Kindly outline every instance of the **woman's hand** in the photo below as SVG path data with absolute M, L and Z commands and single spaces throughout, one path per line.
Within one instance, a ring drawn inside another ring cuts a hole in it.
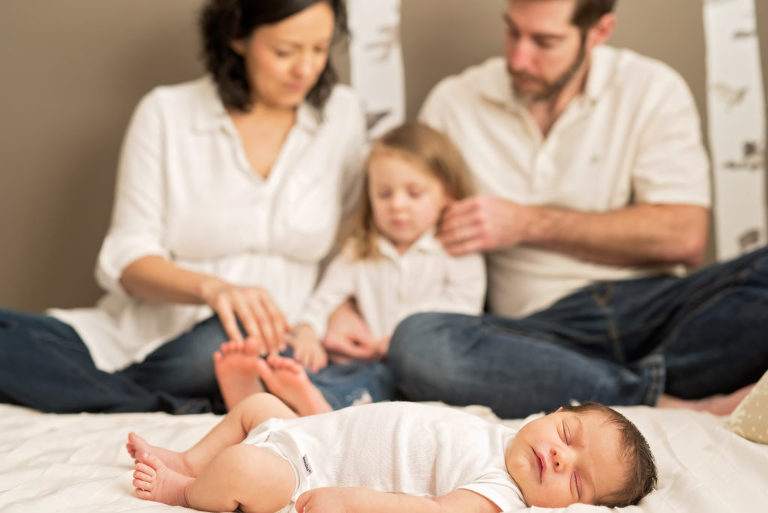
M 238 321 L 247 336 L 253 339 L 259 354 L 278 353 L 284 350 L 286 346 L 286 333 L 290 328 L 283 314 L 267 291 L 260 287 L 237 286 L 217 279 L 204 284 L 202 288 L 202 296 L 204 300 L 218 315 L 221 323 L 230 340 L 240 342 L 244 340 Z
M 294 351 L 293 357 L 307 369 L 312 372 L 316 372 L 322 368 L 326 367 L 328 362 L 328 355 L 311 327 L 304 325 L 300 325 L 295 331 L 291 344 Z

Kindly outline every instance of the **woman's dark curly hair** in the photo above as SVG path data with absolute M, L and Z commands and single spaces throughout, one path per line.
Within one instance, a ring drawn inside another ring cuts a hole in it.
M 346 37 L 348 33 L 346 23 L 346 11 L 343 0 L 208 0 L 201 11 L 200 24 L 203 41 L 203 55 L 206 68 L 216 83 L 219 96 L 225 106 L 242 111 L 248 111 L 252 105 L 251 91 L 243 57 L 230 48 L 233 41 L 250 37 L 256 28 L 263 25 L 276 23 L 320 2 L 325 2 L 333 9 L 336 27 L 336 37 Z M 322 108 L 337 81 L 337 75 L 330 61 L 330 55 L 328 61 L 317 82 L 307 95 L 307 100 L 318 109 Z

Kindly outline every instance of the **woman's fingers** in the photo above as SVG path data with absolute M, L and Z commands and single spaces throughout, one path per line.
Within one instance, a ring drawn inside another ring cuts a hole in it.
M 280 352 L 286 349 L 286 333 L 290 328 L 282 312 L 277 306 L 269 294 L 265 291 L 261 290 L 259 296 L 266 317 L 265 322 L 270 325 L 270 330 L 272 335 L 270 347 L 273 352 Z
M 227 298 L 223 297 L 216 301 L 216 305 L 212 305 L 218 316 L 223 328 L 227 335 L 229 340 L 240 342 L 242 341 L 242 334 L 238 325 L 237 317 Z
M 290 327 L 282 312 L 277 306 L 268 292 L 260 287 L 243 287 L 231 285 L 224 285 L 216 292 L 214 298 L 209 300 L 209 305 L 216 311 L 229 340 L 243 342 L 243 331 L 246 336 L 254 340 L 250 343 L 252 350 L 255 346 L 259 354 L 278 353 L 284 350 L 286 345 L 286 334 Z

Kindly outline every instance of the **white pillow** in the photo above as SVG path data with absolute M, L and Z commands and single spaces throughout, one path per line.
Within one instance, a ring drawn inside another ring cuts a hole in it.
M 749 440 L 760 443 L 768 444 L 768 372 L 766 372 L 751 391 L 742 401 L 731 414 L 726 427 L 735 433 Z

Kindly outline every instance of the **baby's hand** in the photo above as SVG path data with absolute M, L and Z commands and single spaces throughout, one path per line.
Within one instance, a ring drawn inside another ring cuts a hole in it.
M 302 325 L 296 329 L 291 345 L 293 346 L 294 358 L 311 372 L 316 372 L 328 365 L 328 355 L 312 329 L 306 325 Z

